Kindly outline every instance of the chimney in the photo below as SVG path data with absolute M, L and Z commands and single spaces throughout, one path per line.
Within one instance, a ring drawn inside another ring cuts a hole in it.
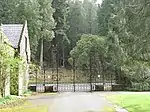
M 27 21 L 26 19 L 24 24 L 27 25 Z

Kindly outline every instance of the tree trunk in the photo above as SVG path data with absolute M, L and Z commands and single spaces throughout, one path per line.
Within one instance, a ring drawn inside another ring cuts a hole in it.
M 92 34 L 92 5 L 90 5 L 89 12 L 89 20 L 90 18 L 89 23 L 89 33 Z
M 42 70 L 43 68 L 43 39 L 41 39 L 41 46 L 40 59 L 40 66 Z

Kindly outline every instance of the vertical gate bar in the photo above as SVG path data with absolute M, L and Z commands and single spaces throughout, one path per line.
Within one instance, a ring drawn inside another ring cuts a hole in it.
M 52 48 L 51 57 L 51 62 L 52 74 L 54 73 L 54 64 L 53 66 L 54 63 L 54 58 L 55 60 L 54 56 L 53 52 L 54 54 L 54 46 L 50 47 Z
M 103 82 L 103 87 L 104 89 L 105 85 L 104 73 L 102 71 L 102 75 L 103 79 L 102 78 Z M 104 90 L 105 92 L 105 89 Z
M 73 59 L 73 80 L 74 92 L 76 91 L 75 88 L 75 59 Z
M 104 68 L 102 70 L 102 77 L 103 83 L 103 87 L 105 87 L 105 79 L 104 72 Z M 104 67 L 103 64 L 101 65 Z M 103 62 L 102 61 L 102 63 L 103 63 Z M 104 90 L 105 92 L 105 89 Z
M 112 90 L 112 72 L 111 74 L 111 92 Z
M 37 92 L 37 69 L 36 72 L 36 88 L 35 92 Z
M 92 77 L 96 80 L 95 81 L 93 90 L 95 91 L 95 87 L 97 84 L 96 77 L 98 73 L 97 70 L 96 55 L 95 53 L 94 56 L 94 64 L 95 62 L 94 66 L 95 64 L 94 71 L 94 77 Z
M 92 93 L 92 64 L 91 53 L 90 54 L 90 90 Z
M 45 74 L 45 66 L 44 68 L 44 93 L 46 90 L 46 84 L 45 79 L 46 81 Z
M 56 46 L 57 52 L 56 53 L 56 57 L 57 69 L 57 93 L 58 91 L 58 83 L 59 85 L 58 80 L 58 75 L 59 77 L 58 70 L 59 63 L 58 56 L 58 46 Z

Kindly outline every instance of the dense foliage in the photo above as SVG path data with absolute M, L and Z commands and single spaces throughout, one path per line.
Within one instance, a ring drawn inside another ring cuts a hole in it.
M 0 45 L 0 92 L 2 96 L 5 96 L 5 86 L 10 82 L 10 89 L 11 94 L 17 95 L 18 93 L 18 78 L 19 72 L 18 68 L 19 70 L 19 65 L 22 66 L 24 66 L 23 61 L 20 57 L 16 57 L 14 58 L 15 53 L 16 51 L 12 48 L 10 43 L 9 42 L 7 38 L 4 34 L 0 32 L 0 38 L 1 36 Z M 10 79 L 10 81 L 6 82 L 8 81 L 6 80 L 8 80 Z
M 4 93 L 4 90 L 7 77 L 9 77 L 10 74 L 9 69 L 10 71 L 10 67 L 12 60 L 12 55 L 9 54 L 10 50 L 11 51 L 13 52 L 11 48 L 8 46 L 4 44 L 0 44 L 0 92 L 2 95 L 3 97 Z M 6 50 L 7 48 L 7 52 Z
M 137 90 L 149 90 L 150 84 L 148 80 L 150 75 L 149 68 L 149 44 L 148 46 L 149 38 L 149 22 L 148 9 L 149 5 L 148 1 L 137 0 L 137 1 L 132 0 L 128 1 L 127 0 L 123 1 L 115 0 L 105 0 L 99 10 L 102 13 L 98 13 L 99 17 L 99 21 L 104 20 L 104 18 L 107 22 L 102 23 L 101 27 L 102 27 L 107 30 L 102 30 L 107 32 L 99 34 L 105 34 L 108 38 L 108 43 L 110 50 L 111 55 L 113 62 L 116 66 L 117 67 L 117 71 L 122 75 L 122 73 L 127 77 L 131 83 L 132 87 L 136 89 Z M 101 29 L 100 32 L 102 32 Z M 115 61 L 113 60 L 116 59 Z
M 126 1 L 114 0 L 104 0 L 102 4 L 98 7 L 97 13 L 98 29 L 98 35 L 103 36 L 104 36 L 104 43 L 102 44 L 104 49 L 101 50 L 99 45 L 97 52 L 94 48 L 92 50 L 94 51 L 94 55 L 92 53 L 92 57 L 97 54 L 104 54 L 100 57 L 106 57 L 102 59 L 104 63 L 103 64 L 104 68 L 96 68 L 99 69 L 109 71 L 115 75 L 118 83 L 124 84 L 128 85 L 128 89 L 133 90 L 150 90 L 150 84 L 149 80 L 150 76 L 149 51 L 150 51 L 148 43 L 149 43 L 149 20 L 148 11 L 149 3 L 146 1 L 143 2 L 142 0 L 135 1 L 133 0 L 129 1 L 125 0 Z M 90 50 L 92 46 L 97 47 L 97 46 L 96 42 L 100 43 L 97 39 L 94 43 L 88 40 L 93 38 L 89 36 L 91 35 L 86 35 L 83 39 L 83 37 L 78 41 L 77 45 L 71 52 L 71 57 L 72 57 L 76 58 L 78 63 L 78 67 L 88 62 L 89 63 L 89 59 L 90 55 L 89 56 L 88 49 L 90 52 Z M 90 64 L 85 64 L 88 68 Z M 96 40 L 97 36 L 93 36 Z M 98 62 L 96 57 L 95 59 L 97 63 Z
M 150 27 L 149 22 L 150 24 L 149 7 L 150 9 L 149 1 L 145 0 L 103 0 L 102 4 L 97 5 L 96 0 L 40 0 L 26 0 L 22 1 L 18 0 L 13 0 L 9 1 L 5 0 L 1 0 L 0 5 L 0 22 L 5 23 L 21 23 L 25 20 L 28 20 L 28 24 L 31 47 L 33 61 L 41 62 L 41 68 L 43 65 L 43 61 L 51 65 L 54 63 L 50 60 L 53 54 L 52 47 L 58 47 L 59 66 L 67 67 L 70 66 L 71 60 L 74 59 L 77 61 L 76 66 L 80 68 L 84 67 L 89 69 L 90 56 L 93 56 L 92 62 L 98 74 L 104 74 L 108 72 L 116 77 L 117 83 L 126 84 L 130 87 L 137 88 L 137 90 L 149 90 L 150 86 L 149 78 L 150 78 L 150 65 L 149 61 L 150 53 L 150 49 L 149 45 L 150 41 L 149 36 Z

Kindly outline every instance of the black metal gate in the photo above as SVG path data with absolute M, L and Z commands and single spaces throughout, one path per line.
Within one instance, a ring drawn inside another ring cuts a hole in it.
M 96 68 L 92 60 L 93 60 L 97 61 L 94 58 L 94 56 L 91 56 L 89 62 L 89 67 L 81 68 L 76 67 L 76 61 L 77 60 L 73 59 L 73 63 L 71 68 L 68 69 L 63 67 L 60 67 L 59 62 L 60 64 L 58 57 L 58 51 L 55 50 L 57 49 L 53 49 L 52 62 L 53 63 L 51 67 L 43 66 L 45 67 L 41 70 L 42 72 L 38 74 L 38 73 L 31 77 L 29 78 L 32 80 L 29 85 L 32 90 L 39 92 L 84 92 L 103 91 L 108 91 L 112 90 L 112 85 L 115 85 L 114 77 L 111 75 L 107 75 L 103 73 L 100 73 Z

